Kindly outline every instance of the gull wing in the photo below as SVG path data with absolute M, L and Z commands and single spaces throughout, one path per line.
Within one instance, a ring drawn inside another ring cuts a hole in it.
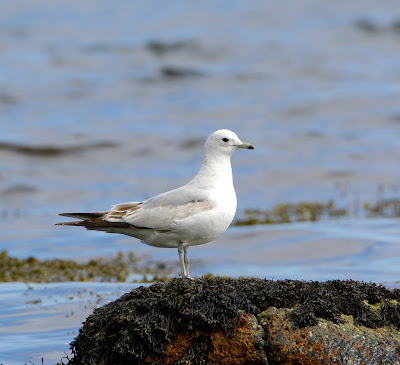
M 155 230 L 170 230 L 172 222 L 209 210 L 213 208 L 209 193 L 202 189 L 186 186 L 184 186 L 159 195 L 143 202 L 134 202 L 118 204 L 112 207 L 112 209 L 105 215 L 104 219 L 110 222 L 122 222 L 127 223 L 135 227 L 147 228 L 151 228 Z

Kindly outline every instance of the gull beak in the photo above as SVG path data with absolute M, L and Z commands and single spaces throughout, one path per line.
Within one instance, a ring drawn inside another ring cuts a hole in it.
M 251 144 L 245 143 L 243 143 L 239 145 L 236 147 L 243 149 L 254 149 L 254 148 Z

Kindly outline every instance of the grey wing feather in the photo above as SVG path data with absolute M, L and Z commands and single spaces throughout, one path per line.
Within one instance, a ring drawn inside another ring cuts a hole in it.
M 173 222 L 211 209 L 213 206 L 211 202 L 209 193 L 201 189 L 184 186 L 159 195 L 143 202 L 135 202 L 119 204 L 113 207 L 105 217 L 107 221 L 124 222 L 132 225 L 138 227 L 152 228 L 156 230 L 168 230 Z
M 145 208 L 153 208 L 159 206 L 166 206 L 175 207 L 183 205 L 190 202 L 197 201 L 205 201 L 210 199 L 210 194 L 205 190 L 186 185 L 181 187 L 161 194 L 147 200 L 142 203 Z

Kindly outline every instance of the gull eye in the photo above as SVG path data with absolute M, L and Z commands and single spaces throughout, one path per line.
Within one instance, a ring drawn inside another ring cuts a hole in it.
M 227 142 L 230 140 L 227 138 L 223 138 L 222 141 Z

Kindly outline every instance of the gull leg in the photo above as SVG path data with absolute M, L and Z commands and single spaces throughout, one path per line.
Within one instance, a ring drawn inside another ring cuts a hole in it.
M 189 262 L 190 262 L 188 258 L 187 253 L 188 248 L 186 245 L 184 248 L 183 246 L 184 256 L 184 261 L 186 273 L 188 278 L 190 278 L 189 269 Z
M 183 249 L 183 245 L 181 241 L 178 245 L 178 251 L 180 262 L 181 270 L 181 274 L 182 278 L 184 278 L 188 277 L 187 272 L 186 274 L 186 269 L 184 259 L 182 255 Z M 186 249 L 185 251 L 185 257 L 186 255 Z

